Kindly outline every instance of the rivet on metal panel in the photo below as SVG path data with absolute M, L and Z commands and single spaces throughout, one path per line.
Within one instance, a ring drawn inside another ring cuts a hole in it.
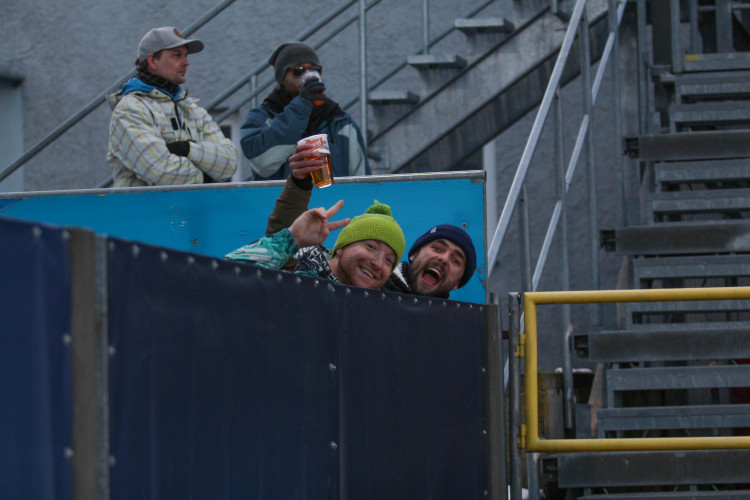
M 428 302 L 428 306 L 432 306 L 433 305 L 433 301 L 430 299 Z
M 461 304 L 459 303 L 456 304 L 456 309 L 460 309 L 461 308 Z
M 464 222 L 461 223 L 462 228 L 464 228 L 468 227 L 468 223 L 464 221 Z
M 108 351 L 109 356 L 114 356 L 116 353 L 116 348 L 113 346 L 109 346 Z
M 329 370 L 331 371 L 335 371 L 337 368 L 335 364 L 333 363 L 329 363 Z
M 63 230 L 61 234 L 61 238 L 66 241 L 70 240 L 71 237 L 69 231 L 65 230 Z
M 195 258 L 193 256 L 189 256 L 188 255 L 187 260 L 188 265 L 191 265 L 195 263 Z
M 63 344 L 66 345 L 70 345 L 72 341 L 72 336 L 69 334 L 67 333 L 62 336 Z
M 329 283 L 327 287 L 328 291 L 331 293 L 335 293 L 336 289 L 335 288 L 332 284 Z
M 114 456 L 110 456 L 109 459 L 109 465 L 110 467 L 114 467 L 115 466 L 117 461 L 115 457 Z
M 386 299 L 386 295 L 387 294 L 383 293 L 381 295 L 381 300 L 385 300 Z
M 42 236 L 42 230 L 38 226 L 34 226 L 32 229 L 32 233 L 33 237 L 38 239 L 39 238 Z
M 481 370 L 482 373 L 486 373 L 486 368 L 484 367 L 482 367 Z
M 281 282 L 283 278 L 281 273 L 278 273 L 277 276 L 277 282 Z
M 488 434 L 487 430 L 485 429 L 482 430 L 482 435 L 485 436 Z
M 337 443 L 333 441 L 329 442 L 330 446 L 333 450 L 336 450 L 338 447 Z
M 320 283 L 320 281 L 316 279 L 314 282 L 314 287 L 318 287 Z
M 216 260 L 212 260 L 211 265 L 212 269 L 214 270 L 218 269 L 219 265 L 217 261 Z
M 113 241 L 109 241 L 108 244 L 108 248 L 110 252 L 115 250 L 115 243 Z
M 448 306 L 446 305 L 448 305 L 446 301 L 444 301 L 443 300 L 442 305 L 444 308 Z
M 302 279 L 298 276 L 296 276 L 296 280 L 295 280 L 298 285 L 302 283 Z
M 166 251 L 161 251 L 160 254 L 160 258 L 162 262 L 166 262 L 168 259 L 168 255 Z
M 257 270 L 256 273 L 257 278 L 261 278 L 262 276 L 262 272 L 261 270 Z
M 140 252 L 140 247 L 139 249 L 138 245 L 133 245 L 131 248 L 132 255 L 137 258 Z
M 347 296 L 348 295 L 351 295 L 351 290 L 350 288 L 346 288 L 345 292 Z
M 241 272 L 241 268 L 239 266 L 235 266 L 234 271 L 236 275 L 239 275 Z
M 64 456 L 66 459 L 70 459 L 73 457 L 74 453 L 74 452 L 70 447 L 66 447 L 64 450 Z
M 403 299 L 402 298 L 400 295 L 397 298 L 398 302 L 401 303 Z
M 365 290 L 364 292 L 363 290 L 363 294 L 365 298 L 368 298 L 369 296 L 369 292 Z

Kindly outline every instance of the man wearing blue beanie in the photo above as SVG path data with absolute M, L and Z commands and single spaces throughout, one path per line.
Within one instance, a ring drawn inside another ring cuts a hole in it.
M 434 226 L 415 241 L 408 253 L 408 262 L 401 262 L 391 275 L 384 288 L 392 291 L 441 298 L 449 298 L 450 292 L 464 286 L 471 279 L 476 267 L 476 251 L 469 235 L 461 228 L 447 224 Z

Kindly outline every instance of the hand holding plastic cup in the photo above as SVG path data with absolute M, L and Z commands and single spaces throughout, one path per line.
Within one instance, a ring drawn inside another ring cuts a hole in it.
M 324 164 L 317 170 L 311 172 L 312 179 L 314 184 L 317 188 L 324 188 L 333 184 L 333 175 L 331 166 L 329 142 L 327 134 L 319 134 L 301 139 L 297 144 L 311 144 L 315 146 L 316 150 L 310 150 L 312 154 L 314 151 L 318 156 L 315 158 L 305 158 L 308 159 L 314 159 L 321 158 L 326 160 Z

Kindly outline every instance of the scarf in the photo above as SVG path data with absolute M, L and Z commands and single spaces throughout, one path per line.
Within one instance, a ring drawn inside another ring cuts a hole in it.
M 314 106 L 312 111 L 305 131 L 305 135 L 315 135 L 319 129 L 320 123 L 325 119 L 344 114 L 344 113 L 336 102 L 326 98 L 323 104 L 319 106 Z M 295 96 L 291 95 L 282 88 L 278 87 L 265 98 L 264 103 L 269 109 L 278 114 L 282 112 Z
M 172 100 L 176 100 L 181 90 L 180 86 L 171 82 L 160 76 L 154 74 L 147 71 L 138 72 L 138 78 L 144 83 L 157 88 L 165 92 L 172 97 Z

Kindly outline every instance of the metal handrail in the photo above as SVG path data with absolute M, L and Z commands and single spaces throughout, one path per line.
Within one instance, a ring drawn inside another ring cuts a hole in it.
M 106 101 L 108 94 L 120 88 L 125 82 L 136 74 L 136 70 L 132 70 L 119 79 L 77 112 L 56 128 L 13 162 L 0 172 L 0 182 L 6 178 L 41 151 Z M 218 4 L 210 9 L 198 19 L 180 32 L 185 36 L 188 36 L 204 25 L 234 2 L 236 0 L 223 0 Z
M 739 300 L 750 299 L 750 287 L 717 287 L 713 288 L 652 289 L 542 292 L 532 292 L 523 294 L 524 306 L 525 373 L 524 380 L 525 386 L 526 432 L 524 445 L 527 452 L 556 452 L 630 451 L 672 450 L 746 449 L 750 449 L 750 436 L 681 437 L 569 439 L 543 439 L 539 436 L 537 353 L 537 325 L 536 306 L 543 304 L 631 303 L 637 302 Z M 517 312 L 513 322 L 519 321 L 520 316 Z M 517 383 L 520 378 L 516 374 L 513 379 Z M 516 326 L 510 330 L 515 333 L 519 330 Z

